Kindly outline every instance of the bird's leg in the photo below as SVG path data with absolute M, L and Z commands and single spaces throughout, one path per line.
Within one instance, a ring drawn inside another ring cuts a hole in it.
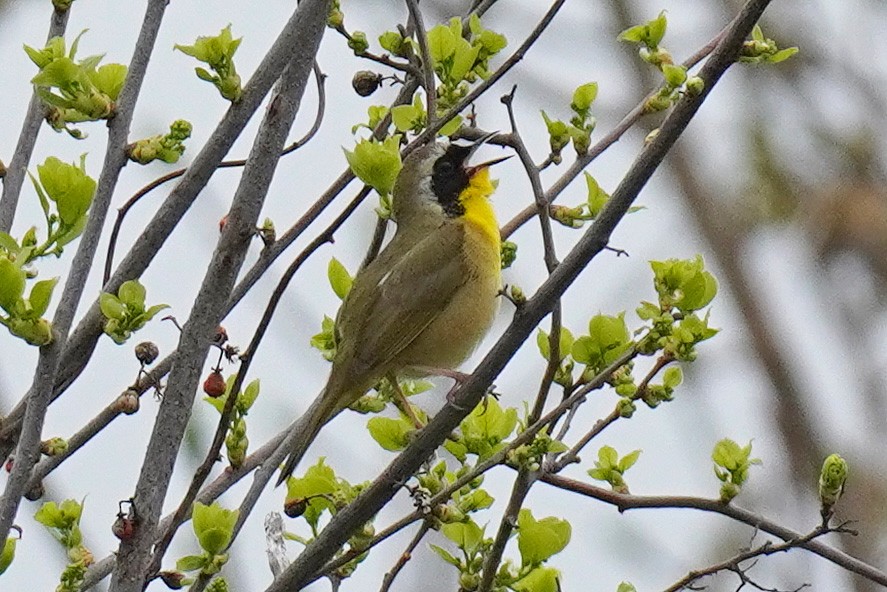
M 413 369 L 427 376 L 441 376 L 453 379 L 455 383 L 448 392 L 446 396 L 447 403 L 459 406 L 454 396 L 459 387 L 469 379 L 471 375 L 457 370 L 445 368 L 425 367 L 420 366 Z
M 425 425 L 417 416 L 413 410 L 411 405 L 402 391 L 395 375 L 390 373 L 387 378 L 392 387 L 394 394 L 393 401 L 395 405 L 400 411 L 406 415 L 417 429 L 422 429 Z

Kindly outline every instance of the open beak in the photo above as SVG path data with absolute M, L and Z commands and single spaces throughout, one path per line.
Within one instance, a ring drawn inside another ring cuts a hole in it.
M 473 176 L 476 173 L 481 170 L 510 159 L 514 155 L 508 155 L 502 157 L 496 158 L 473 166 L 467 167 L 466 171 L 469 177 Z
M 510 155 L 493 159 L 480 164 L 471 166 L 466 168 L 469 177 L 473 176 L 478 171 L 509 159 L 513 155 Z M 482 146 L 488 142 L 500 132 L 494 131 L 483 136 L 477 140 L 470 146 L 470 150 L 465 159 L 466 161 L 470 159 L 473 154 Z

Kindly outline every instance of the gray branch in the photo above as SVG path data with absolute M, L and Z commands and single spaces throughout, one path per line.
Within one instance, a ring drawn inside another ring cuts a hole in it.
M 294 32 L 300 42 L 289 55 L 275 95 L 269 105 L 247 162 L 223 231 L 188 320 L 183 327 L 178 349 L 180 353 L 170 375 L 136 488 L 134 503 L 140 522 L 134 537 L 120 545 L 116 567 L 111 583 L 111 592 L 141 592 L 149 575 L 145 573 L 154 543 L 160 514 L 182 439 L 190 417 L 204 359 L 210 345 L 211 337 L 224 313 L 225 306 L 242 265 L 287 135 L 298 111 L 325 25 L 329 0 L 304 0 L 296 10 Z

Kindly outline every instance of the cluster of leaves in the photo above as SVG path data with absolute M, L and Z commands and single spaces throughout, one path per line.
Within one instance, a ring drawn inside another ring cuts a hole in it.
M 635 464 L 641 454 L 641 450 L 635 450 L 620 458 L 617 451 L 609 446 L 602 446 L 598 452 L 598 459 L 595 463 L 595 468 L 588 470 L 588 475 L 595 480 L 607 482 L 615 492 L 626 494 L 630 493 L 628 486 L 624 479 L 625 472 Z
M 545 564 L 549 559 L 564 549 L 571 539 L 571 527 L 568 521 L 553 517 L 546 517 L 537 520 L 529 509 L 524 508 L 519 511 L 517 519 L 517 544 L 520 557 L 520 564 L 507 558 L 495 573 L 492 589 L 519 592 L 555 592 L 560 589 L 558 570 Z M 444 524 L 441 528 L 442 534 L 456 545 L 460 553 L 458 557 L 441 547 L 432 544 L 432 549 L 447 562 L 460 570 L 459 582 L 461 590 L 476 590 L 481 581 L 484 560 L 493 544 L 493 539 L 484 537 L 484 528 L 469 520 Z
M 576 337 L 565 327 L 561 328 L 558 343 L 558 351 L 559 365 L 554 378 L 555 383 L 569 389 L 586 382 L 601 372 L 620 357 L 632 347 L 633 342 L 624 319 L 624 312 L 616 316 L 598 314 L 590 319 L 587 334 Z M 543 357 L 548 361 L 552 356 L 550 336 L 540 328 L 537 334 L 537 345 Z M 574 376 L 574 369 L 576 364 L 584 365 L 584 369 L 578 377 Z
M 285 509 L 287 515 L 292 518 L 302 518 L 311 530 L 311 535 L 307 538 L 291 532 L 284 533 L 286 538 L 304 545 L 309 544 L 320 531 L 322 518 L 333 515 L 353 501 L 369 483 L 353 485 L 343 478 L 337 476 L 332 468 L 325 464 L 325 458 L 320 458 L 316 464 L 311 467 L 300 477 L 290 477 L 287 481 L 287 495 Z M 353 573 L 359 563 L 367 557 L 369 544 L 376 533 L 372 523 L 368 522 L 355 532 L 349 540 L 347 548 L 340 549 L 337 556 L 347 552 L 360 552 L 355 558 L 338 569 L 334 574 L 340 578 L 347 578 Z
M 83 509 L 82 503 L 69 499 L 58 505 L 54 502 L 45 502 L 35 514 L 35 520 L 46 527 L 52 535 L 66 550 L 69 562 L 60 576 L 60 583 L 55 592 L 79 592 L 87 569 L 94 561 L 93 555 L 82 543 L 82 533 L 79 525 Z
M 765 37 L 760 25 L 755 25 L 752 31 L 752 39 L 744 43 L 741 49 L 739 61 L 746 63 L 766 63 L 775 64 L 786 60 L 794 55 L 799 51 L 798 47 L 791 47 L 780 50 L 777 44 L 774 40 Z
M 437 25 L 427 32 L 430 57 L 433 63 L 433 69 L 440 82 L 437 90 L 438 108 L 441 112 L 452 107 L 468 94 L 471 85 L 480 79 L 485 79 L 490 75 L 489 60 L 508 45 L 505 36 L 483 27 L 477 14 L 472 14 L 468 23 L 468 30 L 464 32 L 461 19 L 455 17 L 446 25 Z
M 560 164 L 562 160 L 562 152 L 571 141 L 578 156 L 584 156 L 588 151 L 590 144 L 590 136 L 596 124 L 596 120 L 591 114 L 591 107 L 598 94 L 598 86 L 596 82 L 591 82 L 579 86 L 575 89 L 570 106 L 573 115 L 568 122 L 550 118 L 545 111 L 540 111 L 549 135 L 550 153 L 548 159 L 555 164 Z
M 145 165 L 157 159 L 167 163 L 176 163 L 185 150 L 184 141 L 190 137 L 192 130 L 192 125 L 186 120 L 176 120 L 171 124 L 169 133 L 154 136 L 136 141 L 127 147 L 127 152 L 129 159 L 140 164 Z
M 583 226 L 586 221 L 593 220 L 599 215 L 610 198 L 610 194 L 605 191 L 591 174 L 584 172 L 587 189 L 587 194 L 585 202 L 573 207 L 556 204 L 549 205 L 549 211 L 552 219 L 566 227 L 575 229 Z M 633 213 L 642 210 L 645 206 L 633 206 L 628 209 L 628 213 Z
M 702 257 L 697 255 L 693 260 L 681 260 L 651 261 L 654 274 L 654 286 L 659 296 L 658 303 L 643 302 L 636 312 L 642 319 L 652 323 L 652 328 L 638 344 L 639 351 L 646 355 L 658 350 L 668 357 L 682 361 L 694 361 L 697 355 L 696 344 L 713 337 L 717 333 L 717 329 L 709 327 L 709 314 L 701 318 L 695 313 L 707 306 L 717 294 L 718 285 L 713 275 L 705 270 Z
M 415 93 L 412 104 L 393 106 L 390 111 L 393 123 L 398 132 L 410 132 L 419 133 L 426 127 L 428 118 L 422 98 L 420 94 Z M 457 115 L 448 121 L 438 132 L 438 136 L 450 136 L 456 132 L 460 127 L 462 123 L 462 117 Z
M 453 492 L 446 501 L 435 505 L 429 509 L 429 519 L 433 527 L 439 530 L 442 525 L 465 522 L 471 520 L 469 514 L 488 508 L 493 504 L 494 500 L 487 491 L 481 488 L 484 480 L 483 476 L 479 476 Z M 450 470 L 445 460 L 441 460 L 434 467 L 417 475 L 417 486 L 411 490 L 413 497 L 419 501 L 431 498 L 452 487 L 455 482 L 467 474 L 472 468 L 463 464 L 455 471 Z
M 177 561 L 176 569 L 181 572 L 198 572 L 204 575 L 217 575 L 228 560 L 228 556 L 225 552 L 232 539 L 233 531 L 239 515 L 239 510 L 227 510 L 216 502 L 208 506 L 195 501 L 192 513 L 192 525 L 199 544 L 202 550 L 202 554 L 184 556 Z M 181 582 L 185 585 L 191 582 Z
M 709 304 L 717 293 L 717 284 L 713 276 L 705 270 L 701 256 L 691 260 L 670 260 L 650 263 L 654 273 L 654 285 L 659 295 L 659 305 L 643 301 L 637 311 L 638 316 L 650 325 L 641 339 L 634 340 L 625 322 L 624 313 L 613 316 L 598 314 L 590 319 L 587 334 L 576 337 L 565 327 L 561 328 L 558 343 L 558 367 L 553 381 L 569 391 L 587 383 L 634 347 L 640 355 L 661 355 L 658 370 L 665 368 L 662 384 L 651 384 L 652 375 L 639 384 L 632 375 L 633 363 L 628 362 L 612 373 L 607 381 L 623 399 L 619 402 L 622 416 L 629 417 L 635 412 L 635 401 L 640 400 L 652 408 L 672 399 L 674 390 L 682 381 L 682 373 L 679 367 L 665 367 L 673 361 L 693 361 L 696 357 L 696 345 L 716 334 L 718 330 L 708 327 L 708 314 L 701 319 L 695 312 Z M 552 356 L 550 336 L 541 328 L 537 335 L 537 344 L 543 357 L 548 361 Z M 574 371 L 577 364 L 585 366 L 577 377 Z
M 37 228 L 32 225 L 18 241 L 5 232 L 0 232 L 0 307 L 6 314 L 0 313 L 0 323 L 7 327 L 11 333 L 34 345 L 46 345 L 52 341 L 52 325 L 42 317 L 47 310 L 57 278 L 35 282 L 27 299 L 24 295 L 27 280 L 37 277 L 37 272 L 31 264 L 38 258 L 51 255 L 60 256 L 67 244 L 79 237 L 85 226 L 97 183 L 85 173 L 85 155 L 79 165 L 65 163 L 51 156 L 41 165 L 37 165 L 37 178 L 30 175 L 45 218 L 46 238 L 42 242 L 38 239 Z
M 505 447 L 507 438 L 511 436 L 518 425 L 518 414 L 515 408 L 503 409 L 494 396 L 487 396 L 460 424 L 458 438 L 448 440 L 443 446 L 461 462 L 465 462 L 468 454 L 475 455 L 479 461 L 485 460 Z
M 386 218 L 390 216 L 390 195 L 402 166 L 400 151 L 400 135 L 388 136 L 385 140 L 367 139 L 359 140 L 353 151 L 343 149 L 350 168 L 357 178 L 377 191 L 387 204 L 384 213 Z
M 25 45 L 24 50 L 41 71 L 31 80 L 38 95 L 50 108 L 46 119 L 56 131 L 66 131 L 73 137 L 79 139 L 86 135 L 68 124 L 109 119 L 115 115 L 115 104 L 127 74 L 127 66 L 120 64 L 99 65 L 104 55 L 89 56 L 78 62 L 74 61 L 80 38 L 85 31 L 75 38 L 68 53 L 63 37 L 53 37 L 42 50 Z
M 170 307 L 165 304 L 153 305 L 146 309 L 145 305 L 146 295 L 146 288 L 137 280 L 130 280 L 121 284 L 116 295 L 109 293 L 102 293 L 99 298 L 100 308 L 106 319 L 104 326 L 104 332 L 108 335 L 118 344 L 122 344 L 129 339 L 132 333 L 142 328 L 159 312 Z
M 195 71 L 199 79 L 212 83 L 218 90 L 222 97 L 232 102 L 238 101 L 242 95 L 241 79 L 236 70 L 233 58 L 243 38 L 233 39 L 230 23 L 218 35 L 198 37 L 193 45 L 184 45 L 176 44 L 174 48 L 208 65 L 212 73 L 201 67 L 195 67 Z
M 658 92 L 647 100 L 644 106 L 645 112 L 651 113 L 668 109 L 684 94 L 697 95 L 704 89 L 704 81 L 697 76 L 689 76 L 686 67 L 674 63 L 670 52 L 660 45 L 668 27 L 664 10 L 654 19 L 644 24 L 635 26 L 625 30 L 618 36 L 618 40 L 639 45 L 639 54 L 642 59 L 659 70 L 665 82 Z
M 225 441 L 227 457 L 231 466 L 236 469 L 242 465 L 248 450 L 249 441 L 247 434 L 246 416 L 259 395 L 261 382 L 257 379 L 250 382 L 245 389 L 237 394 L 227 435 Z M 204 400 L 210 404 L 221 414 L 223 411 L 236 379 L 236 373 L 228 378 L 224 394 L 219 397 L 204 397 Z
M 751 466 L 761 464 L 761 459 L 751 458 L 751 442 L 742 448 L 733 440 L 726 438 L 716 444 L 712 453 L 715 474 L 722 484 L 720 490 L 720 501 L 728 503 L 739 494 L 743 485 L 747 482 Z

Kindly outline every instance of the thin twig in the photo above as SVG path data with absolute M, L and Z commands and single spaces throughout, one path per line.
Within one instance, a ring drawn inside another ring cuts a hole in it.
M 513 145 L 530 181 L 542 232 L 544 260 L 549 274 L 555 270 L 558 264 L 548 213 L 548 206 L 538 170 L 518 130 L 513 108 L 513 101 L 517 86 L 514 86 L 509 94 L 503 96 L 501 100 L 506 107 L 511 126 L 511 134 Z M 492 589 L 493 583 L 507 543 L 516 525 L 517 516 L 536 478 L 535 473 L 522 466 L 513 485 L 509 501 L 499 525 L 492 547 L 485 556 L 480 583 L 478 587 L 479 592 L 487 592 Z M 562 358 L 560 350 L 561 312 L 560 299 L 552 307 L 549 340 L 549 358 L 528 421 L 532 423 L 541 416 L 551 388 Z
M 579 439 L 577 443 L 557 459 L 555 463 L 547 470 L 557 473 L 567 465 L 579 461 L 578 454 L 592 439 L 596 437 L 605 429 L 622 417 L 618 407 L 605 417 L 597 420 L 591 429 Z
M 111 276 L 113 265 L 113 259 L 120 231 L 124 220 L 130 209 L 150 192 L 168 182 L 183 176 L 187 172 L 187 168 L 182 168 L 166 174 L 150 182 L 130 197 L 119 209 L 110 236 L 106 256 L 102 283 L 106 284 Z M 313 70 L 317 85 L 318 103 L 315 119 L 310 129 L 305 133 L 303 137 L 293 142 L 281 152 L 281 157 L 297 150 L 309 142 L 319 130 L 325 111 L 326 102 L 325 83 L 326 75 L 321 72 L 319 65 L 315 62 Z M 241 167 L 246 164 L 246 159 L 234 159 L 220 162 L 217 169 Z
M 662 592 L 678 592 L 684 589 L 690 589 L 693 583 L 704 577 L 723 571 L 732 571 L 743 575 L 745 570 L 741 567 L 742 563 L 755 558 L 788 551 L 825 534 L 832 532 L 834 529 L 819 527 L 798 539 L 794 539 L 775 545 L 768 541 L 755 548 L 741 552 L 729 559 L 698 570 L 693 570 L 672 585 L 667 588 Z M 800 588 L 806 587 L 806 583 Z
M 636 509 L 671 508 L 684 508 L 719 514 L 773 535 L 785 541 L 800 540 L 804 535 L 755 513 L 732 504 L 724 504 L 720 500 L 687 496 L 641 496 L 617 493 L 607 489 L 554 474 L 543 474 L 540 480 L 553 486 L 613 505 L 621 512 Z M 811 540 L 798 546 L 824 558 L 849 571 L 860 575 L 883 586 L 887 586 L 887 574 L 874 567 L 822 542 Z
M 413 553 L 418 545 L 430 529 L 428 522 L 423 522 L 420 527 L 403 552 L 398 558 L 391 570 L 385 574 L 379 592 L 388 592 L 395 579 L 411 558 Z
M 437 119 L 436 100 L 436 94 L 435 75 L 427 38 L 427 34 L 418 4 L 418 0 L 406 0 L 406 4 L 410 15 L 411 22 L 415 30 L 415 34 L 418 42 L 421 60 L 422 74 L 422 85 L 426 93 L 428 123 L 432 123 Z
M 577 158 L 557 181 L 551 186 L 546 194 L 546 200 L 550 205 L 576 177 L 593 161 L 615 143 L 643 117 L 646 113 L 644 106 L 650 98 L 656 95 L 662 87 L 661 86 L 649 93 L 616 124 L 613 129 L 597 142 L 591 146 L 585 155 Z M 707 43 L 681 64 L 690 69 L 711 53 L 720 41 L 724 38 L 729 26 L 727 25 Z M 534 206 L 528 206 L 499 229 L 503 239 L 507 238 L 532 218 L 536 211 Z

